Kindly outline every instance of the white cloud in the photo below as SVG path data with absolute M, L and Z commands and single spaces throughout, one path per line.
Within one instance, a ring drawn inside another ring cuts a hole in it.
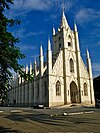
M 95 78 L 97 76 L 100 75 L 100 63 L 94 63 L 92 64 L 93 70 L 93 74 Z
M 50 8 L 51 4 L 51 2 L 50 1 L 42 0 L 25 0 L 24 4 L 24 8 L 29 9 L 27 8 L 38 10 L 48 10 Z
M 10 12 L 6 12 L 7 16 L 10 18 L 22 15 L 22 16 L 26 15 L 29 11 L 33 10 L 37 10 L 46 11 L 50 9 L 52 13 L 53 11 L 54 10 L 57 11 L 58 15 L 59 14 L 58 12 L 60 10 L 62 10 L 62 6 L 63 4 L 62 0 L 14 0 L 14 5 L 12 5 L 10 10 L 8 11 Z M 78 0 L 68 0 L 64 2 L 65 11 L 69 11 L 69 9 L 73 8 L 75 5 L 77 1 Z M 53 9 L 53 10 L 52 10 L 51 9 Z
M 26 32 L 25 28 L 22 27 L 18 29 L 13 31 L 14 32 L 12 32 L 15 37 L 19 38 L 19 39 L 24 37 L 25 36 L 25 32 Z
M 29 37 L 27 36 L 36 36 L 44 34 L 45 33 L 41 31 L 39 32 L 30 32 L 23 36 Z
M 77 13 L 75 17 L 77 22 L 80 24 L 87 23 L 92 21 L 96 19 L 100 19 L 100 11 L 97 11 L 93 9 L 89 8 L 84 8 L 82 9 Z
M 14 36 L 20 39 L 21 38 L 33 36 L 38 36 L 44 34 L 44 32 L 43 31 L 33 32 L 26 32 L 26 29 L 22 27 L 21 28 L 14 30 L 12 33 Z
M 34 9 L 35 10 L 47 10 L 49 7 L 50 9 L 51 1 L 41 0 L 14 0 L 14 6 L 13 4 L 12 9 L 13 9 L 17 10 L 15 9 L 20 10 L 28 10 L 26 9 L 30 10 Z
M 23 51 L 36 50 L 37 49 L 37 45 L 31 44 L 24 44 L 20 42 L 20 43 L 16 45 L 20 48 L 21 51 Z
M 93 29 L 92 30 L 91 35 L 95 37 L 96 37 L 100 38 L 100 28 L 96 27 Z
M 97 72 L 100 72 L 100 63 L 93 63 L 92 65 L 94 70 Z
M 25 45 L 21 47 L 20 45 L 20 49 L 22 50 L 35 50 L 37 48 L 35 46 L 31 45 Z
M 75 7 L 75 5 L 77 1 L 71 0 L 67 1 L 65 3 L 65 11 L 69 11 L 74 5 Z
M 92 65 L 94 73 L 100 74 L 100 63 L 93 63 Z
M 22 16 L 26 15 L 29 11 L 34 10 L 49 10 L 52 6 L 52 2 L 51 1 L 41 0 L 14 0 L 14 5 L 11 5 L 10 8 L 9 12 L 6 11 L 5 15 L 6 13 L 9 18 L 16 17 L 22 15 Z
M 98 40 L 97 45 L 100 46 L 100 41 L 99 42 Z

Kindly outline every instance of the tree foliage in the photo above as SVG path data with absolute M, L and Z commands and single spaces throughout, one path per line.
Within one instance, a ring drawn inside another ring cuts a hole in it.
M 24 58 L 25 56 L 25 55 L 21 53 L 19 47 L 16 47 L 15 44 L 19 42 L 19 39 L 14 37 L 11 32 L 8 31 L 8 27 L 10 26 L 11 27 L 17 24 L 20 24 L 20 21 L 12 19 L 7 18 L 4 13 L 5 13 L 5 10 L 9 10 L 10 8 L 10 4 L 14 4 L 14 0 L 0 0 L 0 99 L 5 97 L 6 95 L 7 90 L 9 86 L 9 82 L 12 77 L 11 69 L 12 70 L 16 71 L 15 72 L 19 71 L 19 73 L 22 73 L 22 68 L 23 66 L 18 63 L 18 60 Z

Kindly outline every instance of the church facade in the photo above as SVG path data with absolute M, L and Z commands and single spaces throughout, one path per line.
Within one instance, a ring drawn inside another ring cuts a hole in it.
M 78 32 L 76 24 L 74 24 L 74 30 L 71 30 L 71 29 L 68 24 L 68 23 L 63 10 L 61 22 L 59 29 L 56 33 L 54 26 L 53 29 L 52 46 L 52 50 L 51 47 L 50 39 L 48 39 L 48 40 L 47 60 L 45 64 L 44 62 L 44 58 L 42 46 L 40 48 L 39 65 L 38 67 L 37 63 L 35 59 L 34 66 L 34 68 L 31 63 L 29 70 L 27 65 L 26 68 L 26 74 L 29 73 L 34 75 L 34 77 L 32 81 L 24 81 L 24 79 L 20 77 L 20 75 L 13 81 L 12 85 L 12 89 L 9 90 L 8 94 L 9 100 L 9 104 L 17 106 L 33 106 L 41 104 L 48 107 L 56 106 L 65 105 L 76 103 L 78 103 L 84 105 L 95 105 L 93 84 L 92 71 L 91 61 L 88 50 L 86 51 L 87 57 L 87 68 L 85 65 L 82 59 L 80 51 Z

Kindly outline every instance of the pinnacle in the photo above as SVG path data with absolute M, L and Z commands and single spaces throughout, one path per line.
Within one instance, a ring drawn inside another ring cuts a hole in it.
M 69 27 L 65 14 L 63 9 L 62 16 L 62 18 L 60 28 L 65 28 L 63 27 L 68 28 Z

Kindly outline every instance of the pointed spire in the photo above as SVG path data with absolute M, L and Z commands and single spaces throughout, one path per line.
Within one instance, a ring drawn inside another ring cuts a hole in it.
M 50 38 L 48 38 L 48 45 L 47 58 L 47 67 L 48 73 L 49 75 L 52 70 L 52 54 L 51 47 Z
M 43 50 L 42 45 L 41 43 L 40 50 L 40 57 L 39 61 L 40 65 L 39 68 L 40 70 L 39 69 L 40 76 L 43 76 L 43 72 L 44 62 Z
M 52 50 L 51 49 L 50 37 L 49 39 L 48 37 L 48 51 Z
M 38 64 L 36 63 L 36 59 L 35 57 L 34 65 Z
M 36 77 L 36 75 L 37 63 L 35 58 L 34 63 L 34 74 Z
M 41 41 L 40 52 L 40 56 L 43 56 L 43 52 L 42 43 Z
M 90 77 L 92 80 L 92 68 L 91 61 L 88 49 L 86 52 L 88 53 L 86 53 L 87 55 L 87 69 Z
M 28 73 L 28 65 L 26 65 L 26 69 L 25 70 L 27 75 Z
M 86 50 L 87 58 L 88 59 L 90 59 L 90 57 L 88 49 Z
M 77 32 L 77 26 L 75 22 L 74 23 L 74 31 Z
M 55 29 L 53 25 L 53 35 L 55 35 Z
M 32 63 L 30 61 L 30 74 L 32 74 Z
M 62 18 L 60 28 L 66 27 L 67 29 L 69 26 L 67 20 L 65 16 L 64 10 L 63 8 L 62 14 Z

